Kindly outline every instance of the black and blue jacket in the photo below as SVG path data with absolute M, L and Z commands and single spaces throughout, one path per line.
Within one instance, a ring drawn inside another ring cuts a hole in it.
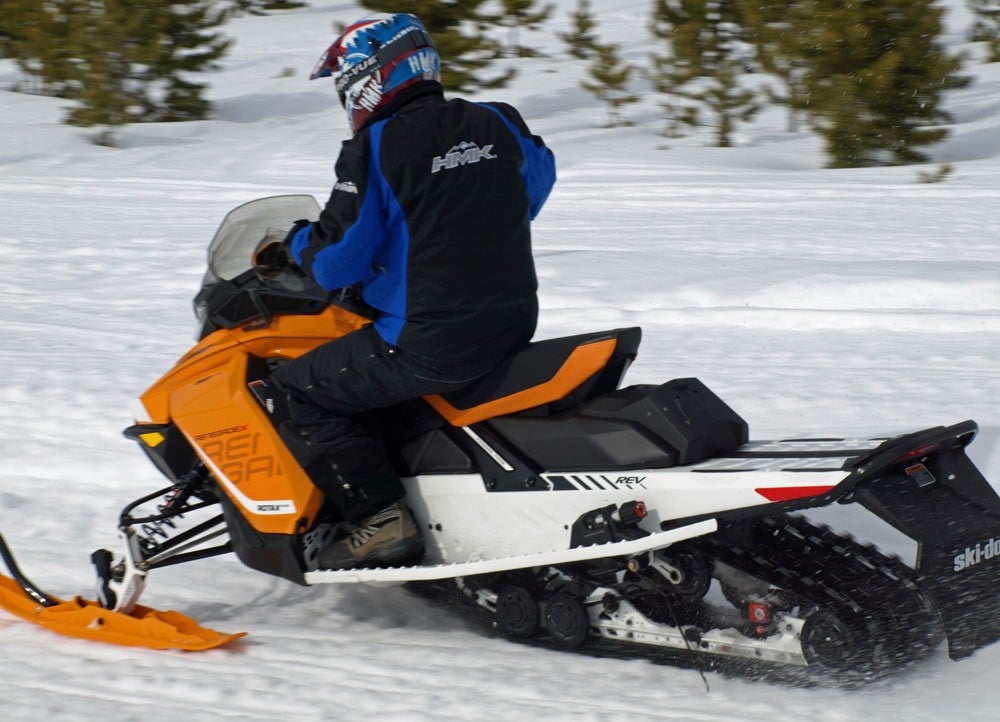
M 530 222 L 539 212 L 555 181 L 555 158 L 539 137 L 532 135 L 514 107 L 500 103 L 474 103 L 459 99 L 445 100 L 438 82 L 421 82 L 344 144 L 336 165 L 337 182 L 318 221 L 299 231 L 290 243 L 296 262 L 324 288 L 330 290 L 360 283 L 364 299 L 383 314 L 374 323 L 385 342 L 430 360 L 455 363 L 496 360 L 531 340 L 537 319 L 537 283 L 531 249 Z

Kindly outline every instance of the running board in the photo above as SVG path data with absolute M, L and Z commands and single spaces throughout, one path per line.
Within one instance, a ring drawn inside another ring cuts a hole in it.
M 711 519 L 666 531 L 654 533 L 639 539 L 523 555 L 484 560 L 423 566 L 383 568 L 364 568 L 344 570 L 318 570 L 305 573 L 304 579 L 307 585 L 333 583 L 366 583 L 426 581 L 499 572 L 510 570 L 563 564 L 607 557 L 636 555 L 673 544 L 691 538 L 713 533 L 718 529 L 717 520 Z

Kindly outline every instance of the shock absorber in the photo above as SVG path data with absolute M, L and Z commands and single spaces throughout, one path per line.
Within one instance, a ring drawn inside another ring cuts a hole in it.
M 185 512 L 202 507 L 214 502 L 192 505 L 188 504 L 189 500 L 203 484 L 207 477 L 204 466 L 198 466 L 180 477 L 174 485 L 137 500 L 124 509 L 119 519 L 119 528 L 123 530 L 138 527 L 136 538 L 144 558 L 151 556 L 159 551 L 162 544 L 168 540 L 177 526 L 174 520 L 183 517 Z M 156 505 L 156 513 L 143 517 L 133 518 L 130 513 L 141 505 L 150 501 L 161 495 L 163 499 Z

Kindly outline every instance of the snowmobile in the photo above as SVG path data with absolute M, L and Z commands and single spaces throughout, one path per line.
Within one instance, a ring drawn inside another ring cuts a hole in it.
M 0 606 L 60 632 L 118 643 L 194 650 L 216 647 L 242 636 L 206 629 L 178 612 L 159 612 L 136 604 L 151 571 L 231 552 L 247 567 L 303 585 L 334 583 L 407 583 L 449 590 L 505 636 L 571 648 L 598 643 L 622 649 L 673 650 L 825 670 L 894 668 L 926 655 L 945 637 L 951 658 L 960 659 L 1000 638 L 1000 498 L 964 452 L 979 430 L 973 421 L 901 434 L 750 441 L 746 422 L 697 378 L 680 378 L 658 385 L 622 385 L 623 376 L 639 350 L 640 329 L 622 328 L 534 342 L 479 380 L 457 391 L 373 412 L 364 422 L 381 434 L 407 490 L 406 502 L 423 532 L 424 558 L 406 566 L 328 570 L 317 566 L 317 551 L 346 527 L 276 434 L 285 407 L 269 393 L 268 376 L 282 363 L 371 322 L 374 312 L 350 289 L 329 293 L 293 269 L 263 272 L 250 262 L 261 239 L 281 238 L 290 219 L 318 217 L 320 208 L 310 195 L 261 198 L 230 211 L 208 247 L 208 269 L 194 303 L 199 324 L 198 343 L 140 397 L 146 416 L 126 430 L 170 483 L 126 505 L 118 521 L 122 551 L 94 551 L 99 600 L 63 600 L 44 593 L 22 573 L 2 538 L 0 549 L 12 576 L 0 578 Z M 920 553 L 912 565 L 795 512 L 856 503 L 916 542 Z

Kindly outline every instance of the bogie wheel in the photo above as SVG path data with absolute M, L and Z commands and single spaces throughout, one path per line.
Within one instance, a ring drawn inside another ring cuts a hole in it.
M 670 590 L 677 599 L 683 602 L 696 602 L 702 599 L 708 591 L 711 583 L 711 571 L 709 562 L 703 554 L 695 549 L 681 545 L 656 552 L 656 560 L 653 565 L 666 579 L 670 585 Z M 657 561 L 669 565 L 669 571 L 661 568 Z
M 523 587 L 510 585 L 499 590 L 496 606 L 496 621 L 498 629 L 506 635 L 517 638 L 528 638 L 535 634 L 538 628 L 540 617 L 538 604 L 528 590 Z
M 590 625 L 587 611 L 576 598 L 566 592 L 557 592 L 544 601 L 543 608 L 543 622 L 546 630 L 556 641 L 565 646 L 573 648 L 579 646 L 584 641 L 588 634 Z
M 832 670 L 845 671 L 864 658 L 863 648 L 867 646 L 853 629 L 839 617 L 830 611 L 817 609 L 806 617 L 800 633 L 800 639 L 804 656 L 808 664 L 821 666 Z

